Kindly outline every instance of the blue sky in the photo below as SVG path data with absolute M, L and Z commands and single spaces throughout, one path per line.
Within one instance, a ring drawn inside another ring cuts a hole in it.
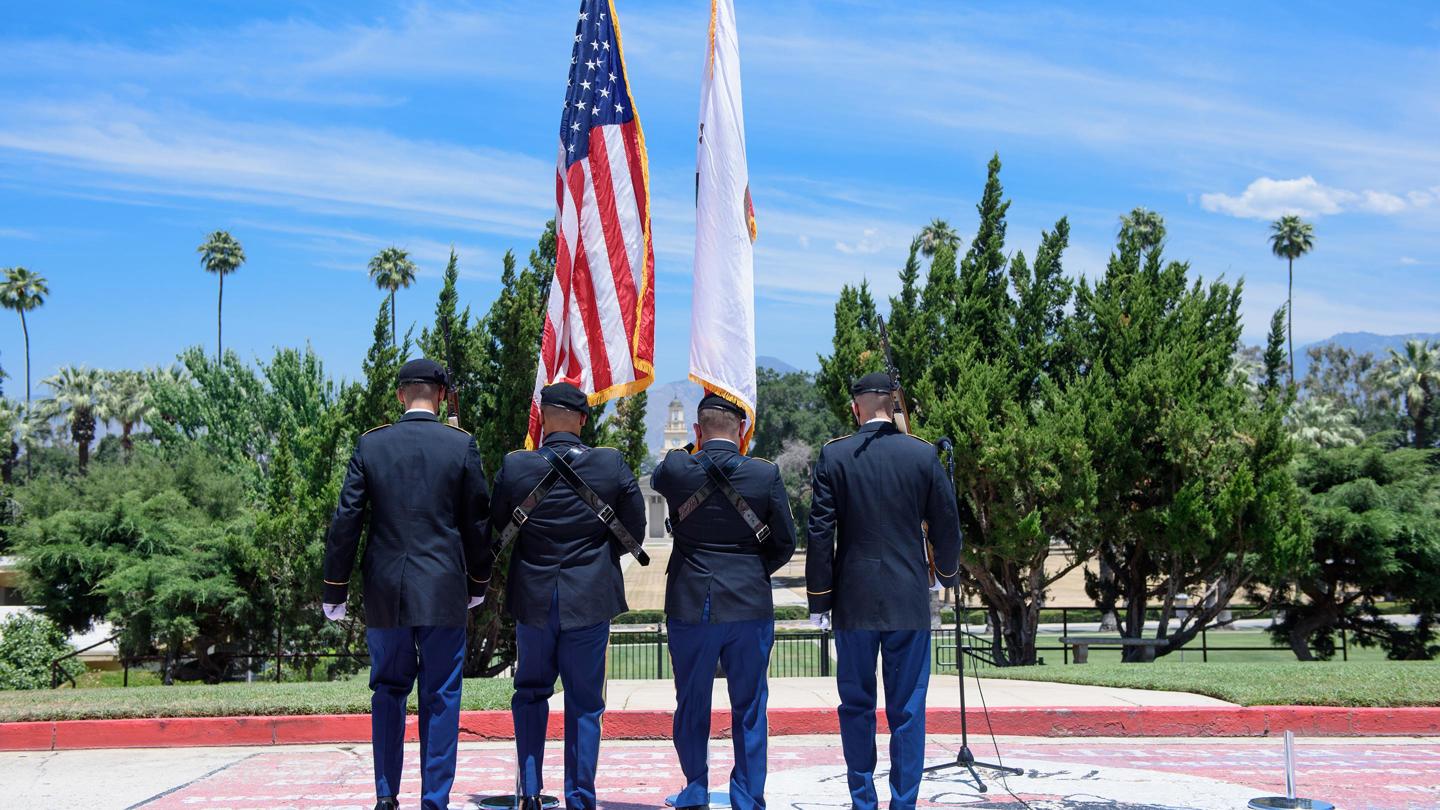
M 913 233 L 938 215 L 969 235 L 988 157 L 998 150 L 1011 206 L 1010 247 L 1032 253 L 1041 229 L 1068 215 L 1074 238 L 1064 264 L 1076 276 L 1102 270 L 1121 213 L 1142 204 L 1166 215 L 1171 256 L 1190 260 L 1201 275 L 1246 279 L 1247 338 L 1256 342 L 1284 296 L 1285 268 L 1266 248 L 1267 220 L 1297 210 L 1316 222 L 1317 250 L 1297 265 L 1296 342 L 1344 331 L 1410 332 L 1440 329 L 1440 8 L 1427 4 L 1249 4 L 1077 5 L 738 0 L 752 189 L 761 234 L 756 253 L 758 351 L 806 368 L 829 346 L 833 297 L 842 284 L 866 278 L 888 295 Z M 53 298 L 30 319 L 36 380 L 68 362 L 108 368 L 166 364 L 187 344 L 214 345 L 215 279 L 201 271 L 195 249 L 209 230 L 226 227 L 242 241 L 250 261 L 225 284 L 226 344 L 250 358 L 309 341 L 340 377 L 357 374 L 381 297 L 365 276 L 367 258 L 392 243 L 410 250 L 422 269 L 419 283 L 399 296 L 401 323 L 429 321 L 449 245 L 460 251 L 463 299 L 482 312 L 496 292 L 502 252 L 527 253 L 553 208 L 553 157 L 576 2 L 248 2 L 8 4 L 0 31 L 0 266 L 24 265 L 49 277 Z M 618 0 L 631 84 L 650 148 L 658 281 L 658 378 L 684 377 L 688 340 L 695 128 L 708 13 L 706 0 Z M 0 358 L 19 392 L 22 342 L 17 318 L 0 319 Z

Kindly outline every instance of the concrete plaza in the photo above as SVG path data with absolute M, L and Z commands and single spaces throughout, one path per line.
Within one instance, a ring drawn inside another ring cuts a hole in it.
M 174 810 L 198 808 L 225 810 L 369 810 L 373 802 L 369 747 L 347 746 L 109 750 L 0 754 L 0 778 L 7 807 Z M 1283 793 L 1280 741 L 1273 739 L 1109 739 L 999 738 L 1005 763 L 1025 768 L 1025 775 L 1007 779 L 1009 788 L 1037 810 L 1125 810 L 1141 808 L 1215 810 L 1242 808 L 1251 797 Z M 1327 799 L 1348 810 L 1440 807 L 1440 744 L 1433 739 L 1330 739 L 1299 740 L 1299 782 L 1303 795 Z M 772 739 L 768 806 L 790 810 L 823 810 L 849 807 L 837 737 L 821 735 Z M 610 742 L 603 745 L 599 787 L 600 807 L 609 810 L 656 808 L 681 785 L 678 765 L 668 742 Z M 508 742 L 463 744 L 452 808 L 474 808 L 474 798 L 513 786 L 514 750 Z M 960 772 L 948 771 L 925 781 L 920 806 L 997 810 L 1022 808 L 999 780 L 990 780 L 990 793 L 982 794 Z M 722 790 L 731 759 L 728 741 L 711 743 L 712 787 Z M 954 761 L 958 738 L 932 736 L 927 753 L 930 764 Z M 404 807 L 417 806 L 416 749 L 407 751 Z M 551 789 L 560 784 L 561 751 L 552 743 L 546 762 L 546 780 Z M 977 757 L 993 760 L 995 751 L 988 737 L 971 738 Z

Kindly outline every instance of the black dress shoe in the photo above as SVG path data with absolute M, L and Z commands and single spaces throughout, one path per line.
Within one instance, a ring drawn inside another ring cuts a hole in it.
M 706 804 L 701 804 L 675 807 L 674 810 L 709 810 L 710 805 Z
M 539 796 L 526 796 L 520 800 L 518 810 L 543 810 L 543 805 Z
M 375 810 L 399 810 L 399 805 L 396 797 L 379 797 L 375 806 Z

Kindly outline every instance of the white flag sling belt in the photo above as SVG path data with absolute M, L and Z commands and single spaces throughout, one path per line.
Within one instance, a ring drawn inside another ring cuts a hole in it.
M 723 468 L 703 452 L 694 456 L 710 479 L 677 509 L 677 522 L 683 522 L 706 501 L 717 492 L 721 493 L 736 510 L 754 535 L 757 542 L 763 545 L 770 536 L 770 527 L 761 521 L 745 499 L 735 488 L 728 476 L 743 463 L 743 457 L 738 455 L 729 461 Z
M 563 456 L 551 448 L 542 446 L 534 451 L 547 461 L 551 469 L 512 512 L 511 519 L 501 533 L 494 552 L 497 558 L 516 538 L 532 513 L 550 493 L 560 480 L 564 480 L 628 552 L 643 566 L 649 564 L 650 558 L 636 539 L 620 521 L 613 508 L 604 502 L 570 465 L 569 460 L 583 455 L 587 450 L 578 446 L 566 451 Z

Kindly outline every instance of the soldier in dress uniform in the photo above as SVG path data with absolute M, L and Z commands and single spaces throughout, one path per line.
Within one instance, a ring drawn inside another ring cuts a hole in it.
M 512 706 L 519 762 L 522 810 L 538 810 L 549 703 L 557 674 L 562 681 L 565 707 L 564 805 L 571 810 L 593 810 L 596 805 L 594 783 L 599 749 L 606 653 L 611 618 L 627 610 L 620 562 L 622 547 L 616 539 L 636 544 L 645 527 L 644 502 L 634 475 L 617 449 L 586 447 L 578 436 L 591 410 L 584 392 L 563 381 L 543 388 L 541 393 L 542 445 L 535 451 L 516 451 L 506 456 L 497 475 L 490 528 L 491 564 L 511 541 L 515 544 L 507 581 L 507 607 L 516 621 L 517 658 Z M 577 480 L 564 479 L 551 457 L 567 464 Z
M 898 431 L 893 421 L 894 385 L 886 373 L 864 375 L 852 385 L 852 412 L 860 426 L 855 434 L 831 441 L 822 450 L 814 470 L 812 510 L 809 518 L 806 575 L 812 621 L 824 628 L 834 621 L 841 735 L 853 805 L 858 810 L 876 809 L 876 654 L 882 656 L 887 717 L 891 731 L 890 808 L 902 810 L 915 807 L 923 765 L 925 734 L 925 699 L 931 663 L 929 588 L 957 586 L 961 539 L 955 494 L 932 444 Z M 926 530 L 934 567 L 927 553 Z
M 377 810 L 396 810 L 401 777 L 407 698 L 418 677 L 423 809 L 446 810 L 455 773 L 467 609 L 479 606 L 485 593 L 485 532 L 489 511 L 489 498 L 481 458 L 473 437 L 436 419 L 447 384 L 445 371 L 433 361 L 418 358 L 401 366 L 396 394 L 406 411 L 397 423 L 374 428 L 360 437 L 347 470 L 337 508 L 327 536 L 324 564 L 324 612 L 332 621 L 345 618 L 348 588 L 363 527 L 369 530 L 362 562 L 366 634 L 371 659 L 372 733 Z
M 779 469 L 766 460 L 740 455 L 739 446 L 745 411 L 725 398 L 711 393 L 700 402 L 694 427 L 700 453 L 672 450 L 652 474 L 652 485 L 667 501 L 675 541 L 668 570 L 665 608 L 677 699 L 673 723 L 674 743 L 687 784 L 674 801 L 678 810 L 709 806 L 708 762 L 712 693 L 717 661 L 723 666 L 730 698 L 735 764 L 730 776 L 730 804 L 738 810 L 765 808 L 767 671 L 775 631 L 770 578 L 794 553 L 795 533 L 789 501 Z

